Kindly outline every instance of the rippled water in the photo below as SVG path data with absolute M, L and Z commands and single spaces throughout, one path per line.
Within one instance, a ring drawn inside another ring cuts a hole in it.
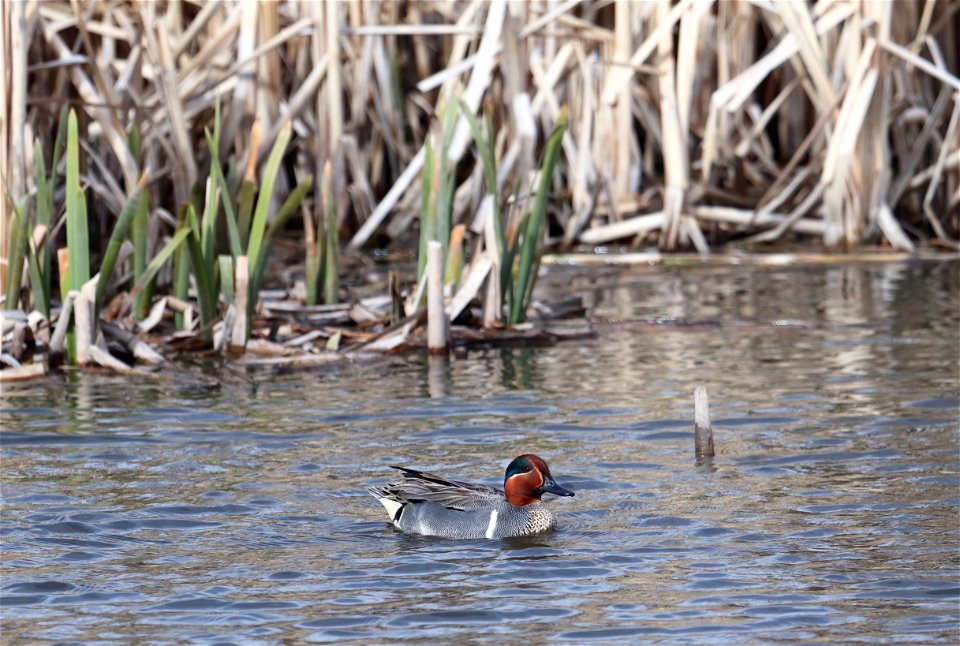
M 698 643 L 883 641 L 955 643 L 960 637 L 960 485 L 958 401 L 960 281 L 956 262 L 764 269 L 554 270 L 547 280 L 583 295 L 597 320 L 598 338 L 543 348 L 497 349 L 443 364 L 416 357 L 292 375 L 219 368 L 215 380 L 190 365 L 183 376 L 153 384 L 82 373 L 2 389 L 2 642 L 46 641 L 339 642 L 641 642 Z M 505 541 L 459 541 L 405 536 L 389 527 L 384 510 L 362 488 L 390 477 L 389 463 L 407 465 L 498 485 L 507 461 L 525 451 L 547 458 L 558 481 L 578 495 L 549 502 L 562 523 L 558 532 Z M 712 465 L 696 467 L 692 447 L 692 389 L 702 383 L 710 392 L 718 454 Z

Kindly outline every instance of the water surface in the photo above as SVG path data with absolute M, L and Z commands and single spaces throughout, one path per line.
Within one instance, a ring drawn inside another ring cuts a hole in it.
M 491 349 L 445 363 L 415 357 L 295 374 L 188 365 L 177 378 L 150 384 L 85 372 L 2 388 L 1 606 L 4 644 L 61 641 L 319 642 L 634 643 L 854 642 L 957 643 L 960 600 L 958 372 L 960 287 L 956 262 L 773 268 L 598 270 L 554 269 L 545 281 L 584 296 L 600 336 L 550 347 Z M 558 532 L 505 541 L 459 541 L 405 536 L 389 527 L 384 511 L 363 486 L 388 480 L 392 463 L 497 485 L 511 457 L 533 451 L 549 461 L 556 479 L 578 495 L 548 502 L 562 521 Z M 711 465 L 695 466 L 692 447 L 692 390 L 701 384 L 709 390 L 718 454 Z

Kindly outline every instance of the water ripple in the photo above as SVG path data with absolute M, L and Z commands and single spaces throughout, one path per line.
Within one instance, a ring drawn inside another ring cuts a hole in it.
M 199 390 L 189 384 L 137 384 L 91 372 L 59 374 L 33 384 L 4 384 L 0 422 L 3 577 L 0 595 L 5 643 L 574 643 L 745 643 L 810 642 L 957 643 L 960 578 L 958 383 L 960 276 L 956 264 L 857 264 L 818 268 L 699 268 L 603 273 L 577 272 L 545 275 L 583 296 L 601 331 L 598 338 L 546 348 L 496 348 L 438 363 L 417 357 L 330 373 L 223 375 L 221 388 Z M 578 495 L 546 502 L 559 519 L 558 531 L 518 539 L 466 541 L 407 536 L 397 531 L 364 486 L 394 478 L 393 463 L 500 486 L 510 457 L 533 451 L 549 461 L 555 478 Z M 691 392 L 699 384 L 709 388 L 718 455 L 698 467 L 692 452 Z

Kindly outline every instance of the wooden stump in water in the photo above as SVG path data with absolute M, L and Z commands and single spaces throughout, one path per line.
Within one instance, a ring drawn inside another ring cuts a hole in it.
M 713 436 L 713 431 L 709 416 L 707 390 L 702 386 L 696 388 L 694 392 L 695 424 L 695 456 L 699 465 L 705 458 L 713 458 L 715 454 Z
M 94 313 L 94 304 L 83 289 L 76 292 L 73 307 L 75 336 L 76 340 L 76 360 L 78 365 L 87 365 L 91 361 L 90 349 L 94 341 L 94 325 L 93 321 Z

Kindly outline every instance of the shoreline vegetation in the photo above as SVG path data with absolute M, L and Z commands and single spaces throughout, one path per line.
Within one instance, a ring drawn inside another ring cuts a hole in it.
M 773 263 L 956 256 L 960 246 L 960 4 L 940 2 L 742 2 L 701 0 L 339 1 L 93 3 L 54 1 L 3 3 L 0 238 L 3 346 L 0 381 L 36 378 L 62 362 L 145 376 L 172 353 L 225 354 L 244 364 L 315 366 L 365 354 L 510 343 L 546 343 L 594 335 L 579 299 L 534 300 L 537 275 L 548 264 Z

